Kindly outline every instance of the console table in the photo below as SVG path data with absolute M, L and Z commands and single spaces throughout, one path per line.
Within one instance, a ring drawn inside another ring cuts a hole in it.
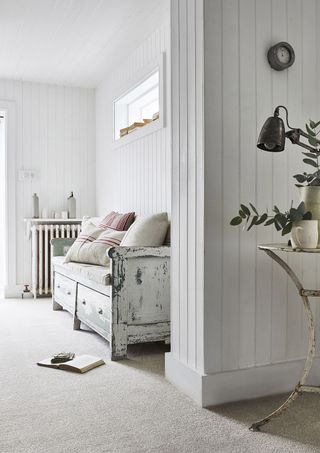
M 309 289 L 305 289 L 294 272 L 285 261 L 282 260 L 275 252 L 296 253 L 320 253 L 320 249 L 292 249 L 292 247 L 285 244 L 267 244 L 258 246 L 259 249 L 262 250 L 284 269 L 295 285 L 302 300 L 303 305 L 308 322 L 309 340 L 307 356 L 302 376 L 293 390 L 285 402 L 278 408 L 264 418 L 252 424 L 250 430 L 255 431 L 259 431 L 261 426 L 265 425 L 267 423 L 272 419 L 282 414 L 295 399 L 304 392 L 320 393 L 320 387 L 305 385 L 305 383 L 311 369 L 315 353 L 315 325 L 312 311 L 310 307 L 309 297 L 320 297 L 320 290 Z

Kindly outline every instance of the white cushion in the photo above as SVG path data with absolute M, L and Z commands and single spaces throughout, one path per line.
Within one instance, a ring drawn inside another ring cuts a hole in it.
M 109 265 L 109 258 L 106 252 L 110 247 L 119 246 L 121 241 L 125 235 L 125 231 L 119 231 L 108 229 L 97 228 L 90 220 L 84 223 L 82 231 L 69 250 L 65 259 L 65 263 L 74 262 L 93 264 L 104 266 Z
M 125 234 L 125 235 L 121 242 L 120 246 L 161 246 L 165 239 L 169 223 L 167 213 L 159 213 L 151 215 L 143 216 L 139 216 L 131 226 Z
M 63 274 L 69 276 L 69 272 L 74 274 L 79 275 L 83 278 L 97 283 L 102 285 L 109 286 L 111 285 L 111 276 L 109 267 L 99 266 L 90 264 L 78 263 L 74 262 L 64 263 L 64 257 L 56 256 L 52 260 L 55 270 Z

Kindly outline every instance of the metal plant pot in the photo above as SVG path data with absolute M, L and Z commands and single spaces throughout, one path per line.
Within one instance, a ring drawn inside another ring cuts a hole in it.
M 304 202 L 306 210 L 312 212 L 312 220 L 318 220 L 318 229 L 319 237 L 318 244 L 317 248 L 320 248 L 320 221 L 319 223 L 320 217 L 320 186 L 304 186 L 299 188 L 300 201 Z
M 300 202 L 301 201 L 305 202 L 305 207 L 307 211 L 311 211 L 313 220 L 320 220 L 320 186 L 306 186 L 302 187 L 299 187 Z

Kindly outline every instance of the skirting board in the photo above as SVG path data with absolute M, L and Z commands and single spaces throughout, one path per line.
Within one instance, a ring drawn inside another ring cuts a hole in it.
M 4 291 L 4 297 L 7 298 L 21 298 L 21 294 L 23 289 L 23 286 L 21 285 L 14 285 L 10 286 L 5 286 Z
M 171 353 L 167 353 L 165 359 L 165 368 L 166 378 L 179 389 L 184 393 L 191 397 L 196 403 L 203 407 L 207 407 L 230 402 L 255 398 L 290 391 L 295 387 L 302 373 L 305 360 L 296 360 L 244 369 L 212 374 L 201 374 L 174 358 Z M 316 358 L 308 382 L 314 385 L 320 385 L 320 358 Z
M 198 405 L 202 406 L 202 382 L 203 376 L 193 369 L 184 364 L 180 361 L 173 357 L 171 353 L 165 353 L 165 375 L 168 380 L 180 390 L 196 401 Z

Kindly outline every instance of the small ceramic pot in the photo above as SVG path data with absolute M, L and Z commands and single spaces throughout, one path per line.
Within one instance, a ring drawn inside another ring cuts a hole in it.
M 291 241 L 293 249 L 312 249 L 317 248 L 318 240 L 318 220 L 302 220 L 293 224 L 291 234 Z

